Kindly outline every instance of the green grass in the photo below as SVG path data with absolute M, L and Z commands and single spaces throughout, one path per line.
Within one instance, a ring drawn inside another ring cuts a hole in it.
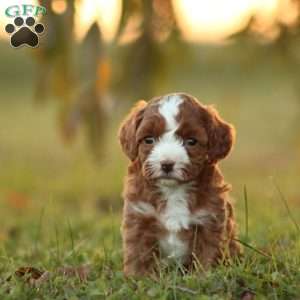
M 20 89 L 8 86 L 5 92 L 5 101 L 0 102 L 0 299 L 210 299 L 240 299 L 244 292 L 254 293 L 257 299 L 300 299 L 300 209 L 299 172 L 300 162 L 298 154 L 300 149 L 296 109 L 299 105 L 288 83 L 290 77 L 274 72 L 263 74 L 254 69 L 250 69 L 247 78 L 240 78 L 241 84 L 236 86 L 230 78 L 216 89 L 207 84 L 207 80 L 214 82 L 215 76 L 226 77 L 226 72 L 221 75 L 217 72 L 209 75 L 209 79 L 199 77 L 199 86 L 192 83 L 193 87 L 185 89 L 210 102 L 215 102 L 224 117 L 234 123 L 238 131 L 236 147 L 232 155 L 222 165 L 226 180 L 233 185 L 232 195 L 236 204 L 236 214 L 240 229 L 240 240 L 246 243 L 244 260 L 232 262 L 230 266 L 220 266 L 205 272 L 199 271 L 183 276 L 174 270 L 168 272 L 162 269 L 157 279 L 143 279 L 139 280 L 125 279 L 122 273 L 122 256 L 120 230 L 121 189 L 127 163 L 117 144 L 116 133 L 119 116 L 107 124 L 107 136 L 103 141 L 104 149 L 102 161 L 96 161 L 85 145 L 84 138 L 81 133 L 73 146 L 63 145 L 57 131 L 57 116 L 55 106 L 51 103 L 45 107 L 32 106 L 29 88 Z M 15 271 L 24 266 L 30 266 L 50 273 L 50 277 L 39 285 L 28 284 L 25 279 L 14 275 Z M 58 270 L 66 266 L 77 268 L 88 265 L 90 270 L 86 280 L 82 281 L 76 276 L 65 276 Z M 280 84 L 281 76 L 285 78 L 277 94 L 271 88 Z M 174 85 L 181 89 L 180 83 L 175 81 Z M 285 101 L 280 101 L 285 94 Z
M 233 194 L 236 199 L 237 211 L 241 234 L 240 239 L 255 248 L 245 247 L 245 258 L 239 262 L 232 262 L 232 266 L 221 266 L 204 273 L 200 271 L 183 276 L 174 270 L 170 272 L 162 272 L 157 280 L 145 279 L 137 281 L 124 279 L 122 272 L 121 238 L 119 229 L 121 200 L 120 196 L 122 181 L 126 162 L 122 159 L 115 140 L 110 143 L 105 151 L 107 160 L 96 163 L 85 147 L 81 138 L 70 148 L 61 145 L 55 127 L 55 111 L 51 107 L 45 110 L 38 110 L 28 103 L 14 103 L 2 105 L 1 116 L 2 140 L 1 153 L 1 182 L 0 275 L 0 299 L 178 299 L 238 299 L 246 290 L 256 294 L 258 299 L 298 299 L 300 292 L 300 233 L 295 224 L 299 218 L 299 202 L 283 199 L 274 181 L 254 169 L 244 171 L 242 179 L 235 172 L 239 164 L 234 158 L 224 166 L 228 181 L 234 182 Z M 23 279 L 13 275 L 15 271 L 24 266 L 32 266 L 51 273 L 50 278 L 37 287 L 33 287 Z M 77 276 L 64 276 L 56 270 L 65 266 L 77 267 L 89 264 L 90 270 L 87 280 L 82 282 Z M 282 186 L 287 187 L 297 183 L 291 165 L 289 171 L 285 175 L 293 181 L 287 183 L 283 181 Z M 112 124 L 109 130 L 114 133 L 116 125 Z M 247 183 L 246 196 L 243 187 Z M 248 207 L 245 211 L 245 198 Z M 288 194 L 293 195 L 292 188 Z

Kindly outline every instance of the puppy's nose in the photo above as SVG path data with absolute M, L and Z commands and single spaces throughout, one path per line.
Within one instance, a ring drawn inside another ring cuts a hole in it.
M 161 164 L 161 168 L 165 173 L 169 173 L 173 171 L 174 163 L 175 162 L 169 161 L 162 161 Z

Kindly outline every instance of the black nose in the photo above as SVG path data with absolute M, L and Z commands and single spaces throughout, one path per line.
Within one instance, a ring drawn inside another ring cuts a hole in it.
M 161 162 L 161 168 L 165 173 L 169 173 L 173 170 L 174 164 L 174 162 L 168 161 L 163 161 L 165 162 Z

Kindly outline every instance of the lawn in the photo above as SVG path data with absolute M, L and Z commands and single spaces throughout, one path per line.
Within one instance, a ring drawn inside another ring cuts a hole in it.
M 116 137 L 117 126 L 124 111 L 107 123 L 102 160 L 96 160 L 86 146 L 84 137 L 81 132 L 73 145 L 65 145 L 60 139 L 57 128 L 57 108 L 54 101 L 44 106 L 32 105 L 32 89 L 7 85 L 0 106 L 0 275 L 0 299 L 213 299 L 272 299 L 300 299 L 300 244 L 299 139 L 299 126 L 297 120 L 299 102 L 290 87 L 288 74 L 283 74 L 280 65 L 272 63 L 272 69 L 263 73 L 258 69 L 249 69 L 247 77 L 240 77 L 239 86 L 233 85 L 237 70 L 229 79 L 225 70 L 220 73 L 212 71 L 208 79 L 194 74 L 192 83 L 173 80 L 177 90 L 186 90 L 216 105 L 226 119 L 234 123 L 237 129 L 237 143 L 232 154 L 222 165 L 226 180 L 233 185 L 232 196 L 235 202 L 241 242 L 245 243 L 243 259 L 205 272 L 199 269 L 193 273 L 182 276 L 177 269 L 167 270 L 163 266 L 157 278 L 136 280 L 123 278 L 120 227 L 121 190 L 127 162 L 120 152 Z M 217 81 L 221 83 L 218 90 L 207 83 Z M 35 267 L 23 276 L 21 267 Z M 200 83 L 195 85 L 196 77 Z

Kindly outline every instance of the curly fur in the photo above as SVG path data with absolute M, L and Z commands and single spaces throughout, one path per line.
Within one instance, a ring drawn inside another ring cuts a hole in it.
M 217 163 L 228 155 L 233 145 L 235 134 L 233 126 L 221 119 L 216 110 L 211 107 L 202 105 L 192 96 L 180 93 L 155 98 L 148 102 L 140 101 L 133 109 L 120 127 L 119 136 L 121 147 L 130 160 L 123 196 L 124 196 L 123 220 L 122 227 L 124 259 L 124 271 L 126 275 L 142 275 L 147 274 L 155 270 L 155 260 L 160 259 L 175 260 L 190 270 L 196 259 L 205 269 L 226 257 L 238 254 L 241 250 L 235 240 L 236 234 L 236 227 L 232 205 L 228 198 L 229 185 L 225 184 Z M 172 159 L 177 169 L 169 176 L 161 176 L 162 172 L 159 167 L 162 159 Z M 198 142 L 196 146 L 187 146 L 184 141 L 192 136 L 196 136 Z M 146 136 L 153 136 L 156 142 L 151 146 L 144 142 Z M 166 142 L 169 147 L 165 152 L 165 146 L 161 144 Z M 154 161 L 149 158 L 157 151 Z M 187 157 L 182 158 L 184 152 Z

